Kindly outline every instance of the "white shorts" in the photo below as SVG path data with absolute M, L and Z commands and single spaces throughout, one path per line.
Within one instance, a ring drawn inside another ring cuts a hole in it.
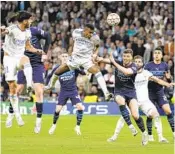
M 81 65 L 85 70 L 87 70 L 94 65 L 92 61 L 91 57 L 87 58 L 81 57 L 82 56 L 73 55 L 71 56 L 70 56 L 66 64 L 67 64 L 70 70 L 74 70 L 80 68 Z
M 139 104 L 139 107 L 147 117 L 151 116 L 151 112 L 149 112 L 154 110 L 155 111 L 156 110 L 157 111 L 156 107 L 155 106 L 150 100 L 145 100 L 147 101 L 142 101 L 141 103 L 141 101 L 137 104 Z
M 20 62 L 20 58 L 19 58 L 8 56 L 5 55 L 3 59 L 3 63 L 5 72 L 5 80 L 8 81 L 16 81 L 17 79 L 17 69 L 19 68 Z

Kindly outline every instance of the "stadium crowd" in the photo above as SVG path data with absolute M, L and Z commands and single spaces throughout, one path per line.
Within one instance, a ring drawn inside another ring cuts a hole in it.
M 143 56 L 145 64 L 146 63 L 152 60 L 152 53 L 154 49 L 158 47 L 162 48 L 163 54 L 163 61 L 167 62 L 173 77 L 174 79 L 174 31 L 174 22 L 173 13 L 174 7 L 173 2 L 148 2 L 140 1 L 134 2 L 114 2 L 108 1 L 98 2 L 88 1 L 81 2 L 75 1 L 68 1 L 64 2 L 58 1 L 53 2 L 49 1 L 44 2 L 40 1 L 20 2 L 15 1 L 11 2 L 1 2 L 1 25 L 7 25 L 8 17 L 13 13 L 24 9 L 34 14 L 36 20 L 35 25 L 44 30 L 50 32 L 51 36 L 51 46 L 48 53 L 48 61 L 45 62 L 45 78 L 53 68 L 59 61 L 58 57 L 62 51 L 66 51 L 70 54 L 73 44 L 73 40 L 71 36 L 72 31 L 76 28 L 83 28 L 86 23 L 92 23 L 96 28 L 96 33 L 98 33 L 101 39 L 99 51 L 99 56 L 104 57 L 108 57 L 110 52 L 114 52 L 115 57 L 120 61 L 122 60 L 122 52 L 127 48 L 131 48 L 134 52 L 134 56 L 139 55 Z M 81 98 L 89 103 L 89 99 L 94 102 L 103 100 L 103 96 L 101 91 L 94 76 L 90 74 L 85 75 L 79 75 L 77 79 L 77 84 Z M 113 93 L 115 80 L 114 75 L 114 69 L 109 65 L 102 63 L 99 66 L 106 81 L 109 91 Z M 112 12 L 116 12 L 120 15 L 121 21 L 119 25 L 112 29 L 106 22 L 107 15 Z M 8 87 L 4 80 L 3 67 L 1 64 L 1 87 L 0 89 L 1 99 L 4 100 L 8 98 Z M 169 100 L 173 94 L 173 89 L 165 89 Z M 52 91 L 52 99 L 56 100 L 57 95 L 56 91 Z M 1 47 L 5 38 L 1 38 Z M 47 93 L 44 98 L 49 98 Z M 1 49 L 1 53 L 3 53 L 2 48 Z

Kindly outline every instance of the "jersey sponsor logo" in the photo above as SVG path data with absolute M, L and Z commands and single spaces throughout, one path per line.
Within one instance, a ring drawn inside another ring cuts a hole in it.
M 14 38 L 14 43 L 19 46 L 21 46 L 25 45 L 26 40 L 19 40 L 21 39 Z
M 153 75 L 159 78 L 162 78 L 164 75 L 166 71 L 150 71 Z
M 144 85 L 147 84 L 147 80 L 141 80 L 139 81 L 135 81 L 135 85 L 138 86 Z
M 125 74 L 117 70 L 117 76 L 121 82 L 122 81 L 125 82 L 130 80 L 131 78 L 127 76 L 123 75 Z
M 88 40 L 81 38 L 75 38 L 76 43 L 78 46 L 85 45 L 89 48 L 93 48 L 93 43 Z
M 63 74 L 60 76 L 60 80 L 65 81 L 67 81 L 73 79 L 75 75 L 74 71 L 71 71 L 67 72 Z

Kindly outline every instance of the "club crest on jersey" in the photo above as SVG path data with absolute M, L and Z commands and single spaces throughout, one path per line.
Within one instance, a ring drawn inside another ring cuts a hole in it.
M 86 45 L 88 48 L 93 47 L 93 43 L 88 40 L 87 40 L 80 38 L 75 38 L 76 43 L 79 45 Z

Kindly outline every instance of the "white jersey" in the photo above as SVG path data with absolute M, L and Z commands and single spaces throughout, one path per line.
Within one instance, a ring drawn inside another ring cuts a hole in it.
M 9 56 L 16 57 L 17 57 L 17 58 L 22 56 L 23 55 L 24 55 L 26 41 L 31 38 L 31 34 L 30 30 L 21 31 L 18 26 L 13 24 L 14 25 L 12 25 L 7 28 L 9 32 L 5 37 L 5 43 L 3 45 L 3 50 L 9 54 Z
M 82 36 L 83 32 L 83 29 L 75 29 L 72 34 L 73 39 L 74 41 L 74 45 L 72 55 L 76 55 L 79 56 L 83 58 L 88 58 L 92 56 L 94 48 L 95 48 L 95 44 L 96 46 L 98 42 L 99 42 L 101 41 L 97 41 L 101 39 L 97 36 L 99 35 L 94 34 L 91 39 L 88 39 Z
M 147 100 L 149 100 L 148 87 L 149 77 L 153 76 L 154 75 L 150 72 L 146 70 L 141 71 L 143 72 L 137 74 L 135 78 L 135 85 L 137 97 L 138 101 L 141 102 Z

